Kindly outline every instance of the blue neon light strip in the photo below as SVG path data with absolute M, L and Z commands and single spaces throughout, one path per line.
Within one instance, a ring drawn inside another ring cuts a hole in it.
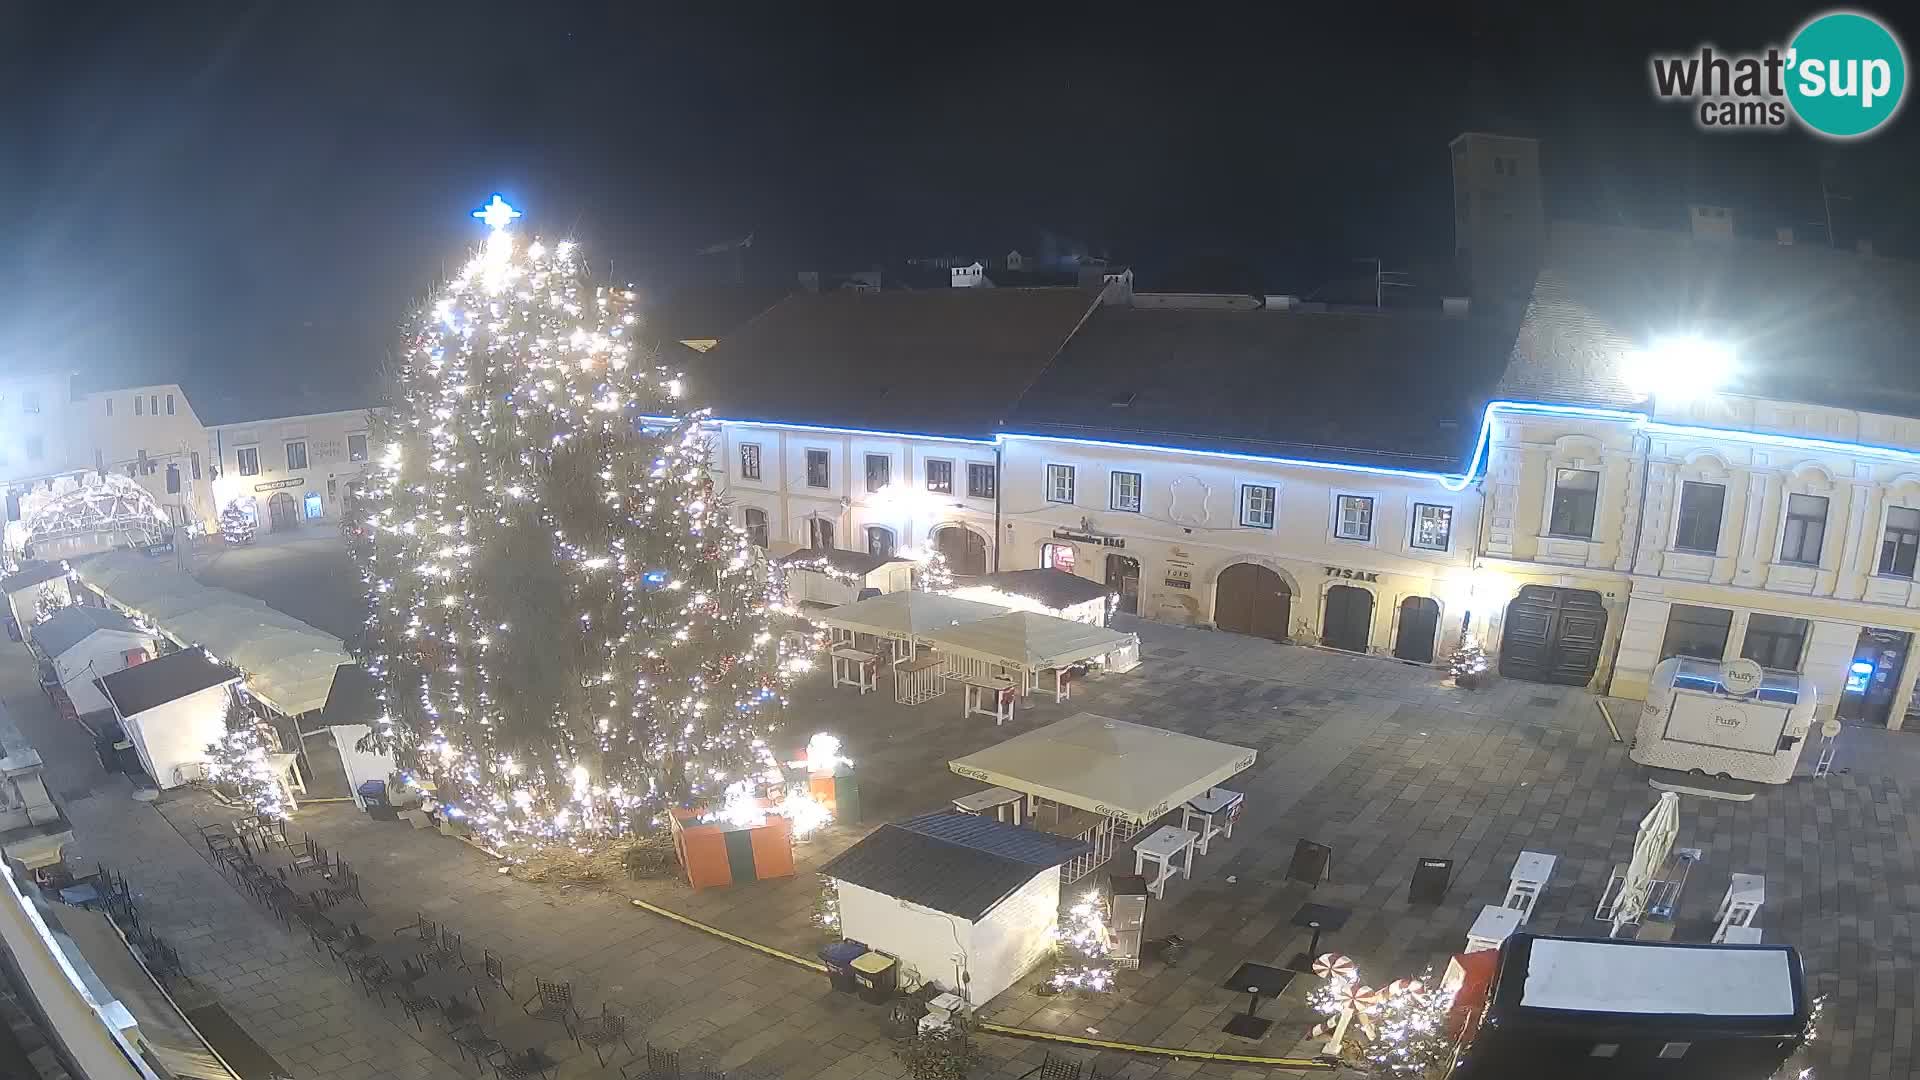
M 1920 466 L 1920 451 L 1868 444 L 1655 421 L 1640 412 L 1602 407 L 1501 400 L 1488 402 L 1469 464 L 1464 473 L 1448 473 L 1166 445 L 1080 438 L 1008 431 L 987 439 L 921 433 L 885 431 L 746 419 L 707 417 L 701 422 L 881 438 L 924 439 L 989 447 L 1019 440 L 1163 453 L 1180 453 L 1226 460 L 1401 477 L 1434 482 L 1450 492 L 1463 490 L 1475 481 L 1486 461 L 1495 413 L 1568 416 L 1625 423 L 1648 433 L 1682 437 L 1743 440 L 1812 451 L 1870 455 Z M 669 424 L 677 422 L 674 417 L 641 417 L 642 422 Z

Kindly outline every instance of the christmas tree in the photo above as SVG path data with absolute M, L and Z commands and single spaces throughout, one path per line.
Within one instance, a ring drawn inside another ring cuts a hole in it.
M 1105 991 L 1113 987 L 1114 969 L 1111 960 L 1105 900 L 1098 891 L 1089 891 L 1069 909 L 1057 934 L 1058 954 L 1051 984 L 1055 990 L 1074 989 Z
M 673 803 L 717 797 L 731 782 L 760 773 L 769 759 L 764 743 L 783 687 L 783 654 L 751 545 L 716 495 L 699 416 L 681 403 L 682 381 L 640 345 L 632 292 L 592 281 L 574 243 L 525 242 L 508 226 L 517 213 L 497 198 L 477 215 L 494 228 L 483 247 L 423 311 L 406 346 L 389 413 L 374 420 L 377 468 L 354 508 L 355 551 L 370 593 L 365 661 L 387 713 L 379 731 L 457 816 L 496 841 L 563 841 L 579 849 L 629 833 Z
M 206 748 L 208 756 L 207 779 L 236 803 L 263 817 L 273 819 L 283 818 L 289 809 L 279 778 L 268 757 L 273 748 L 270 732 L 236 691 L 229 696 L 225 721 L 226 735 Z
M 39 591 L 36 597 L 34 623 L 43 622 L 71 602 L 71 597 L 67 592 L 63 582 L 61 588 L 57 590 L 53 584 L 49 583 Z
M 249 542 L 254 538 L 256 528 L 252 519 L 239 498 L 229 502 L 221 512 L 220 521 L 221 532 L 226 541 L 237 544 Z
M 1470 631 L 1465 633 L 1449 659 L 1449 669 L 1457 685 L 1464 688 L 1476 688 L 1484 679 L 1489 666 L 1488 657 L 1477 636 Z

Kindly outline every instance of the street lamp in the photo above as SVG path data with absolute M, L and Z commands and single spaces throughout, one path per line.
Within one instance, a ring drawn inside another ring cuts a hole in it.
M 1629 353 L 1622 362 L 1621 377 L 1628 387 L 1643 398 L 1659 395 L 1671 402 L 1684 401 L 1722 388 L 1735 372 L 1734 355 L 1731 347 L 1723 343 L 1690 335 L 1656 338 L 1648 349 Z

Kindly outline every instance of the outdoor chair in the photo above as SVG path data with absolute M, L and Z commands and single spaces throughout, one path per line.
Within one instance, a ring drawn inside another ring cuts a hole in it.
M 304 874 L 312 872 L 325 865 L 326 853 L 311 837 L 303 835 L 303 843 L 299 848 L 295 849 L 290 864 L 296 873 Z
M 269 842 L 276 843 L 284 849 L 291 849 L 292 845 L 287 836 L 285 821 L 280 819 L 270 819 L 263 822 L 258 831 L 262 841 L 263 847 Z
M 456 964 L 465 970 L 469 966 L 464 958 L 462 936 L 443 927 L 439 928 L 439 943 L 424 950 L 423 959 L 443 968 Z
M 316 953 L 330 950 L 335 943 L 342 939 L 342 931 L 323 915 L 316 912 L 310 917 L 303 919 L 310 937 L 310 942 Z
M 394 988 L 398 994 L 396 977 L 390 967 L 384 960 L 374 959 L 359 968 L 359 976 L 363 991 L 368 996 L 383 1001 L 387 989 Z
M 622 1076 L 628 1080 L 682 1080 L 681 1067 L 678 1052 L 657 1047 L 648 1042 L 645 1058 L 633 1060 L 622 1067 Z
M 439 1011 L 439 1002 L 429 994 L 421 993 L 415 989 L 414 983 L 425 975 L 424 971 L 403 960 L 402 969 L 395 991 L 396 999 L 406 1015 L 415 1021 L 417 1030 L 425 1031 L 420 1019 L 423 1013 Z
M 544 1057 L 537 1060 L 528 1055 L 518 1055 L 502 1047 L 489 1056 L 488 1061 L 494 1067 L 498 1080 L 526 1080 L 538 1075 L 543 1080 L 547 1077 L 546 1061 Z
M 1063 1057 L 1058 1057 L 1049 1051 L 1045 1055 L 1041 1063 L 1023 1075 L 1021 1079 L 1038 1074 L 1039 1080 L 1081 1080 L 1084 1067 L 1082 1063 Z
M 586 1017 L 574 1034 L 576 1045 L 583 1045 L 592 1049 L 600 1068 L 606 1067 L 607 1059 L 602 1053 L 603 1045 L 610 1051 L 614 1044 L 624 1045 L 630 1057 L 636 1054 L 628 1039 L 629 1023 L 624 1015 L 612 1012 L 604 1003 L 599 1015 Z
M 450 1037 L 462 1059 L 472 1057 L 478 1071 L 483 1073 L 488 1056 L 502 1050 L 500 1044 L 477 1025 L 466 1025 L 450 1031 Z
M 438 924 L 421 913 L 417 913 L 415 922 L 395 929 L 392 935 L 397 937 L 412 932 L 422 941 L 431 944 L 437 944 Z
M 562 1023 L 570 1035 L 574 1035 L 575 1025 L 579 1017 L 574 1002 L 573 989 L 570 982 L 551 982 L 537 978 L 537 993 L 523 1004 L 523 1011 L 536 1018 Z
M 485 1010 L 485 1001 L 478 988 L 473 987 L 474 1004 L 469 1004 L 463 991 L 441 1003 L 441 1011 L 450 1031 L 471 1022 Z
M 504 964 L 500 957 L 488 950 L 483 950 L 483 974 L 486 981 L 499 988 L 511 999 L 513 992 L 504 968 Z

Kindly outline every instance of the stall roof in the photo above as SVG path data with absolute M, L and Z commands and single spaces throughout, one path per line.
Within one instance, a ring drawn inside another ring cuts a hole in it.
M 890 593 L 811 614 L 813 621 L 852 631 L 892 637 L 922 637 L 935 630 L 1006 614 L 1007 608 L 918 590 Z
M 949 762 L 952 772 L 1098 813 L 1146 823 L 1254 765 L 1255 750 L 1083 712 Z
M 327 726 L 354 725 L 369 724 L 384 713 L 378 698 L 378 686 L 360 663 L 342 664 L 335 670 L 322 712 L 321 722 Z
M 25 564 L 13 574 L 0 578 L 0 592 L 11 593 L 65 576 L 68 572 L 67 565 L 59 562 L 38 562 Z
M 107 675 L 94 681 L 108 694 L 122 716 L 133 716 L 207 688 L 242 679 L 243 672 L 212 660 L 203 650 L 189 648 Z
M 91 557 L 77 566 L 82 580 L 122 606 L 140 613 L 175 641 L 202 646 L 217 657 L 234 662 L 246 672 L 249 690 L 280 712 L 296 716 L 324 705 L 336 667 L 353 661 L 338 639 L 249 596 L 207 585 L 134 551 L 117 551 Z
M 989 618 L 936 629 L 918 635 L 942 652 L 970 656 L 984 661 L 1036 669 L 1058 667 L 1110 653 L 1136 641 L 1135 635 L 1035 612 L 1018 611 Z
M 1055 611 L 1108 596 L 1112 590 L 1107 586 L 1075 574 L 1050 567 L 1004 571 L 969 579 L 969 585 L 991 588 L 1005 593 L 1032 598 Z
M 934 813 L 882 826 L 820 868 L 825 875 L 971 921 L 976 921 L 1041 872 L 1059 866 L 1087 850 L 1087 844 L 973 815 Z
M 32 642 L 47 656 L 58 657 L 99 631 L 117 631 L 139 634 L 139 627 L 121 613 L 107 608 L 76 604 L 64 607 L 30 630 Z
M 1529 937 L 1530 947 L 1512 954 L 1525 960 L 1525 978 L 1518 1003 L 1523 1008 L 1614 1014 L 1752 1017 L 1793 1016 L 1801 1011 L 1793 951 L 1785 946 L 1747 948 L 1536 937 Z
M 864 552 L 836 549 L 825 550 L 803 549 L 775 558 L 775 563 L 784 567 L 810 569 L 807 564 L 822 562 L 833 571 L 864 577 L 881 566 L 891 562 L 906 562 L 898 557 L 881 557 Z

